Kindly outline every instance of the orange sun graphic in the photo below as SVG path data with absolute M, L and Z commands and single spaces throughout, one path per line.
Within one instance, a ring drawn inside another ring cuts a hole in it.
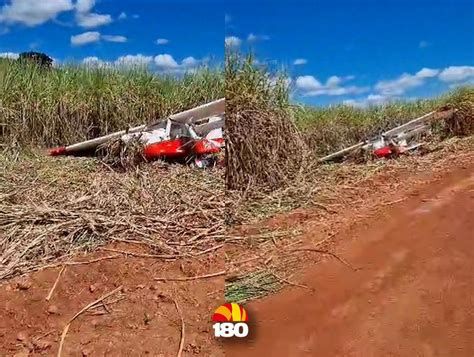
M 212 322 L 244 322 L 248 321 L 248 316 L 246 310 L 242 307 L 236 303 L 227 303 L 218 307 L 215 311 L 212 317 Z

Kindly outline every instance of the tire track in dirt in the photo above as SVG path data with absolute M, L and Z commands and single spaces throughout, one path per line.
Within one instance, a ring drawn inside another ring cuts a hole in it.
M 393 206 L 388 206 L 339 235 L 335 251 L 358 268 L 355 272 L 333 259 L 326 259 L 306 272 L 299 281 L 314 289 L 314 293 L 301 289 L 289 288 L 281 293 L 248 305 L 249 314 L 256 322 L 256 331 L 249 340 L 225 344 L 227 356 L 255 356 L 263 354 L 276 356 L 474 356 L 474 163 L 462 169 L 456 170 L 439 181 L 412 191 L 403 202 Z

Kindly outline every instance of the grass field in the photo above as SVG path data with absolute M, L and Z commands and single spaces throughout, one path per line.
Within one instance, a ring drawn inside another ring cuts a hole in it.
M 329 153 L 371 137 L 396 126 L 434 110 L 447 106 L 459 109 L 472 121 L 474 117 L 474 87 L 461 87 L 438 97 L 413 101 L 398 101 L 384 105 L 361 108 L 345 105 L 341 105 L 325 108 L 303 107 L 294 107 L 294 117 L 297 125 L 305 137 L 306 141 L 315 154 L 321 155 Z
M 158 76 L 142 68 L 110 67 L 106 68 L 68 65 L 59 68 L 45 69 L 35 65 L 22 63 L 12 60 L 0 59 L 0 108 L 1 126 L 0 139 L 3 146 L 27 147 L 66 144 L 95 137 L 131 126 L 141 124 L 224 96 L 224 76 L 221 70 L 202 69 L 180 76 Z
M 276 187 L 288 184 L 300 171 L 304 171 L 311 157 L 323 155 L 357 143 L 362 140 L 367 139 L 429 112 L 444 107 L 449 107 L 459 110 L 451 123 L 444 123 L 435 128 L 442 138 L 451 135 L 468 135 L 474 133 L 474 87 L 461 87 L 439 97 L 414 101 L 402 101 L 364 108 L 359 108 L 347 105 L 340 105 L 321 108 L 298 105 L 290 100 L 291 89 L 284 73 L 271 73 L 264 67 L 255 65 L 252 55 L 245 58 L 231 51 L 226 60 L 226 71 L 227 125 L 229 136 L 227 143 L 228 156 L 227 177 L 227 187 L 231 189 L 243 189 L 252 185 Z

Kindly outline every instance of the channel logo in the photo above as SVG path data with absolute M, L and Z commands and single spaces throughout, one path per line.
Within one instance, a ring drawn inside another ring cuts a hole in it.
M 249 328 L 247 323 L 248 319 L 248 315 L 246 310 L 243 307 L 236 303 L 226 303 L 217 308 L 212 316 L 214 335 L 216 337 L 224 337 L 222 338 L 237 337 L 241 338 L 247 336 L 249 332 Z

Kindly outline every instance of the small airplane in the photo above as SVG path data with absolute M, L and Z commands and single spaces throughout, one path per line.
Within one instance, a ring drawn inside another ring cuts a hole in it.
M 119 138 L 125 143 L 138 139 L 143 145 L 145 158 L 150 161 L 158 159 L 188 162 L 193 159 L 197 167 L 205 167 L 215 162 L 212 158 L 224 148 L 224 141 L 223 132 L 225 120 L 224 120 L 225 98 L 181 113 L 175 114 L 164 120 L 160 120 L 148 125 L 144 125 L 72 145 L 56 148 L 49 151 L 50 156 L 70 155 L 75 156 L 84 156 L 94 154 L 99 147 L 111 140 Z

